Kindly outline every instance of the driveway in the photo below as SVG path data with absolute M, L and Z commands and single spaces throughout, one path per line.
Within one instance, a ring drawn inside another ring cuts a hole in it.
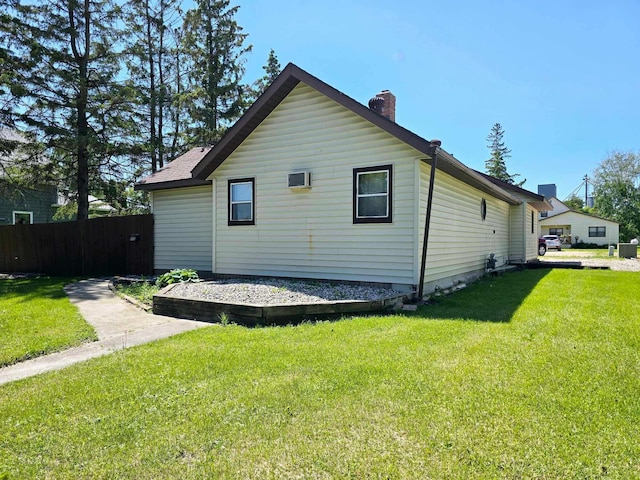
M 586 267 L 608 267 L 612 270 L 625 271 L 640 271 L 640 260 L 636 259 L 622 259 L 617 257 L 617 251 L 613 257 L 603 257 L 595 256 L 591 251 L 564 249 L 561 251 L 547 251 L 546 255 L 538 258 L 541 263 L 555 263 L 559 262 L 576 263 Z M 608 253 L 603 250 L 603 253 Z

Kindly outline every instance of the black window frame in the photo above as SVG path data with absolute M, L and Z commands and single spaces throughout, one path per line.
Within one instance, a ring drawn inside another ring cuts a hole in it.
M 535 214 L 533 210 L 531 212 L 531 234 L 535 234 Z
M 392 211 L 393 199 L 393 166 L 389 164 L 377 166 L 356 168 L 353 169 L 353 204 L 352 208 L 353 222 L 355 224 L 384 223 L 392 223 L 393 219 Z M 358 217 L 358 200 L 359 196 L 358 189 L 358 183 L 359 175 L 363 174 L 379 172 L 382 171 L 386 171 L 387 175 L 387 215 L 383 217 Z
M 589 226 L 588 229 L 588 234 L 589 238 L 605 238 L 606 236 L 606 226 Z M 595 230 L 595 234 L 592 234 L 592 230 Z
M 549 230 L 549 235 L 555 235 L 559 237 L 563 236 L 564 234 L 564 228 L 562 227 L 550 227 Z
M 255 177 L 247 177 L 249 178 L 231 179 L 228 180 L 228 226 L 255 225 L 256 215 L 256 198 Z M 252 188 L 251 213 L 251 220 L 232 220 L 232 185 L 237 184 L 243 184 L 245 183 L 250 183 Z

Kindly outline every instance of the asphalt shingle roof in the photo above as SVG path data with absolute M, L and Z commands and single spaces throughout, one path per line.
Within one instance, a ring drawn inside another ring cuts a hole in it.
M 161 169 L 140 181 L 137 186 L 152 186 L 159 189 L 162 185 L 167 184 L 167 188 L 179 186 L 194 186 L 208 184 L 203 180 L 193 178 L 192 171 L 194 168 L 213 147 L 196 147 L 170 162 Z

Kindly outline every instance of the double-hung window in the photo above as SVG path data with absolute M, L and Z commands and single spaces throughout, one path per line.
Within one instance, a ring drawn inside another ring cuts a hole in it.
M 597 227 L 589 227 L 588 233 L 589 237 L 606 237 L 606 227 L 604 226 L 599 226 Z
M 392 165 L 385 165 L 375 167 L 359 168 L 353 169 L 353 223 L 392 223 Z
M 246 179 L 228 180 L 228 200 L 229 206 L 228 225 L 255 225 L 255 178 L 244 178 Z

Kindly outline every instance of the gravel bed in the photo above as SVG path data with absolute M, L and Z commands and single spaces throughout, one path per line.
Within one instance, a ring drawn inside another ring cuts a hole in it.
M 544 257 L 539 257 L 540 263 L 553 262 L 569 262 L 578 263 L 586 267 L 608 267 L 612 270 L 623 271 L 640 271 L 640 261 L 637 259 L 622 259 L 616 256 L 612 257 L 603 257 L 595 258 L 592 252 L 570 249 L 564 249 L 561 251 L 548 251 Z
M 305 304 L 338 301 L 374 301 L 404 294 L 391 289 L 348 284 L 343 284 L 315 281 L 306 281 L 279 279 L 259 279 L 255 280 L 239 279 L 225 279 L 223 280 L 176 284 L 170 292 L 170 296 L 193 299 L 210 300 L 231 303 L 241 303 L 255 305 Z

